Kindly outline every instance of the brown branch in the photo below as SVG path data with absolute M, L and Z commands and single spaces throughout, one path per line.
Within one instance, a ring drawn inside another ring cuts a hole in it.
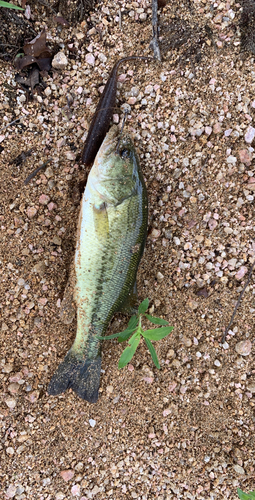
M 25 179 L 24 184 L 26 185 L 36 176 L 39 171 L 46 167 L 49 162 L 53 160 L 52 159 L 51 157 L 50 159 L 46 161 L 46 162 L 41 165 L 36 169 Z

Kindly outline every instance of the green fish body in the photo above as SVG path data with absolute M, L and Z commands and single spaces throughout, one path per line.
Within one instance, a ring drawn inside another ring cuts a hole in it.
M 123 310 L 135 287 L 137 270 L 144 249 L 147 232 L 148 205 L 146 188 L 134 146 L 130 138 L 125 136 L 119 140 L 117 127 L 113 126 L 109 131 L 97 155 L 89 175 L 82 201 L 78 227 L 78 233 L 74 264 L 74 300 L 77 311 L 77 332 L 75 340 L 71 348 L 53 376 L 48 387 L 48 393 L 52 395 L 61 393 L 71 387 L 81 398 L 91 402 L 97 402 L 101 368 L 101 341 L 97 338 L 104 335 L 111 319 L 115 312 Z

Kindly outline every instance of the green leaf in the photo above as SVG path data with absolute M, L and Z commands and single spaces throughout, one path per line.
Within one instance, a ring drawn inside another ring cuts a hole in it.
M 147 330 L 142 333 L 143 337 L 148 339 L 150 340 L 154 340 L 156 341 L 164 338 L 168 335 L 170 334 L 174 327 L 170 326 L 171 327 L 164 327 L 156 329 Z
M 254 491 L 249 493 L 249 494 L 244 493 L 241 489 L 238 488 L 237 491 L 238 495 L 241 500 L 252 500 L 255 496 L 252 495 L 255 494 L 255 489 Z
M 157 368 L 160 369 L 160 367 L 156 352 L 154 347 L 149 339 L 145 338 L 145 341 L 147 346 L 149 350 L 153 361 Z
M 134 315 L 130 318 L 127 329 L 129 329 L 133 331 L 136 327 L 138 323 L 138 319 L 137 315 Z
M 140 339 L 140 335 L 139 333 L 132 343 L 132 345 L 130 345 L 126 348 L 124 350 L 119 360 L 118 367 L 120 369 L 124 367 L 129 363 L 133 356 L 134 355 L 139 343 Z
M 118 332 L 118 333 L 107 336 L 98 336 L 97 339 L 100 340 L 107 340 L 122 337 L 123 333 L 124 334 L 126 335 L 125 339 L 121 340 L 120 341 L 120 342 L 128 339 L 131 334 L 135 329 L 138 323 L 138 319 L 137 316 L 132 316 L 129 321 L 128 326 L 128 328 L 122 332 Z
M 133 328 L 132 330 L 127 329 L 123 331 L 118 338 L 118 342 L 120 343 L 125 341 L 129 339 L 129 338 L 133 332 Z
M 133 345 L 137 338 L 139 338 L 140 341 L 140 333 L 139 328 L 131 337 L 128 342 L 129 345 Z
M 139 316 L 140 314 L 144 314 L 148 308 L 149 306 L 149 300 L 147 297 L 139 306 L 138 311 Z
M 150 316 L 152 315 L 146 314 L 145 315 L 146 317 L 151 323 L 161 325 L 167 325 L 168 323 L 169 322 L 161 318 Z
M 20 7 L 5 1 L 1 0 L 0 1 L 0 7 L 4 7 L 6 8 L 20 10 L 24 11 L 24 9 Z

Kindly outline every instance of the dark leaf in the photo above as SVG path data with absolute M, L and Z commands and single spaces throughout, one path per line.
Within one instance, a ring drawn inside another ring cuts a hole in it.
M 31 89 L 33 92 L 34 87 L 39 84 L 39 72 L 38 68 L 35 67 L 30 70 L 28 75 L 27 78 L 22 77 L 18 75 L 16 75 L 15 80 L 22 85 L 24 85 Z
M 31 41 L 25 44 L 23 48 L 25 55 L 29 55 L 35 57 L 40 57 L 43 53 L 45 51 L 49 51 L 48 47 L 46 45 L 46 33 L 45 29 L 40 33 Z
M 37 62 L 37 59 L 34 57 L 30 55 L 22 57 L 20 57 L 16 58 L 14 62 L 15 65 L 17 69 L 21 71 L 22 70 L 26 67 L 32 64 Z
M 145 341 L 147 346 L 149 350 L 153 361 L 155 365 L 159 370 L 160 368 L 160 367 L 159 363 L 155 349 L 150 340 L 145 338 Z
M 47 72 L 51 69 L 51 65 L 52 57 L 48 57 L 46 58 L 40 58 L 36 60 L 37 64 L 39 67 L 41 71 L 45 71 Z

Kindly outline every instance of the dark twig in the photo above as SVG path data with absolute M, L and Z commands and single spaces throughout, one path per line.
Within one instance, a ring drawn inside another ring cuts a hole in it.
M 159 61 L 161 61 L 161 57 L 160 50 L 158 42 L 158 25 L 157 18 L 158 4 L 158 0 L 152 0 L 152 25 L 153 37 L 150 43 L 150 48 L 152 48 L 154 53 L 154 58 L 158 60 Z
M 15 120 L 9 123 L 0 129 L 0 132 L 16 123 L 20 122 L 23 118 L 24 117 L 16 119 Z
M 36 176 L 39 171 L 46 167 L 47 164 L 51 161 L 52 161 L 52 158 L 51 158 L 46 161 L 46 162 L 41 165 L 36 169 L 25 179 L 24 184 L 26 185 Z
M 250 281 L 253 270 L 255 263 L 255 259 L 254 261 L 249 272 L 248 278 L 246 283 L 245 284 L 243 289 L 240 294 L 237 302 L 235 307 L 229 324 L 225 330 L 225 331 L 222 337 L 221 342 L 223 344 L 225 343 L 228 332 L 233 322 L 237 309 L 239 306 L 243 295 Z

